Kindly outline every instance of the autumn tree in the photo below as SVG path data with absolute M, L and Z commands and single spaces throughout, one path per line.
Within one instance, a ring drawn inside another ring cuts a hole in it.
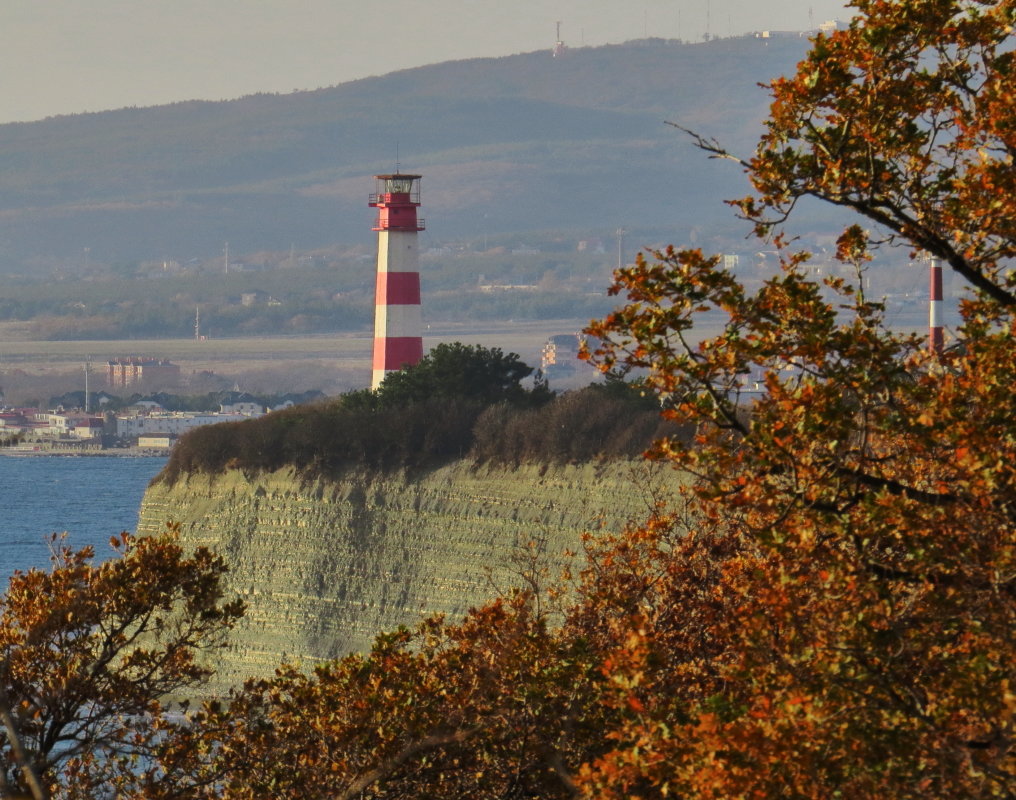
M 159 537 L 133 537 L 125 532 L 112 540 L 118 557 L 95 565 L 91 548 L 72 550 L 55 537 L 52 568 L 15 572 L 0 603 L 0 712 L 4 728 L 0 774 L 0 797 L 19 792 L 25 797 L 112 798 L 140 772 L 153 754 L 170 697 L 197 689 L 211 670 L 199 657 L 215 650 L 243 610 L 239 601 L 225 602 L 220 584 L 225 568 L 221 559 L 202 548 L 185 555 L 172 528 Z
M 751 293 L 714 257 L 669 247 L 617 272 L 614 290 L 626 303 L 588 332 L 603 342 L 591 356 L 603 369 L 638 368 L 669 419 L 696 427 L 694 439 L 663 439 L 653 453 L 688 475 L 688 491 L 642 524 L 589 540 L 589 559 L 559 625 L 532 609 L 538 595 L 513 595 L 472 612 L 460 626 L 432 620 L 417 633 L 384 635 L 373 652 L 321 668 L 310 676 L 284 669 L 274 681 L 250 685 L 227 706 L 209 705 L 173 736 L 162 767 L 191 791 L 224 798 L 369 796 L 663 798 L 1016 798 L 1016 392 L 1014 297 L 1016 102 L 1012 93 L 1015 9 L 1012 0 L 856 0 L 850 28 L 818 37 L 794 76 L 773 82 L 772 114 L 756 155 L 743 161 L 756 193 L 735 204 L 761 237 L 774 238 L 784 253 L 782 270 Z M 970 284 L 955 341 L 942 353 L 929 351 L 922 337 L 889 329 L 882 305 L 845 279 L 818 282 L 804 269 L 808 256 L 785 247 L 783 227 L 801 198 L 817 198 L 858 214 L 847 220 L 836 256 L 862 277 L 877 246 L 901 244 L 941 259 Z M 702 335 L 699 319 L 723 319 L 719 334 Z M 729 156 L 720 145 L 698 137 L 713 155 Z
M 762 237 L 776 236 L 801 198 L 817 198 L 863 215 L 871 232 L 849 219 L 836 256 L 861 274 L 878 244 L 899 243 L 942 259 L 971 285 L 954 345 L 941 355 L 928 351 L 922 338 L 888 330 L 881 306 L 842 279 L 818 284 L 801 268 L 808 255 L 785 250 L 783 270 L 751 295 L 714 259 L 695 251 L 659 251 L 618 272 L 614 288 L 628 303 L 590 331 L 608 342 L 594 357 L 606 369 L 620 364 L 645 369 L 669 416 L 699 426 L 695 442 L 661 441 L 656 453 L 694 476 L 687 533 L 679 536 L 669 515 L 604 545 L 596 559 L 615 568 L 587 584 L 580 624 L 600 637 L 610 654 L 603 664 L 615 690 L 603 698 L 624 721 L 609 733 L 617 748 L 583 767 L 582 786 L 591 797 L 1016 797 L 1015 713 L 1016 709 L 1016 433 L 1014 307 L 1016 105 L 1013 98 L 1014 2 L 858 0 L 851 28 L 818 38 L 795 76 L 774 82 L 772 114 L 757 154 L 744 163 L 757 192 L 736 204 Z M 701 338 L 695 320 L 716 311 L 726 320 L 720 335 Z M 762 393 L 746 393 L 748 375 L 761 375 Z M 698 139 L 714 155 L 728 155 L 718 144 Z
M 463 622 L 453 625 L 438 617 L 425 620 L 416 631 L 402 630 L 379 636 L 372 651 L 319 666 L 311 674 L 284 666 L 271 681 L 252 681 L 227 704 L 211 703 L 178 727 L 162 755 L 160 781 L 142 796 L 149 798 L 228 798 L 232 800 L 325 798 L 343 800 L 419 797 L 463 798 L 576 797 L 571 770 L 602 736 L 602 722 L 588 710 L 591 687 L 602 680 L 582 641 L 561 638 L 548 628 L 546 614 L 533 592 L 518 591 L 471 612 Z

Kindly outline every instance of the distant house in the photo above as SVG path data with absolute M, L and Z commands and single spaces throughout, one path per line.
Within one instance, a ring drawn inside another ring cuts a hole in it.
M 327 396 L 320 390 L 310 390 L 299 393 L 288 393 L 278 397 L 275 405 L 271 407 L 272 412 L 292 407 L 296 405 L 304 404 L 320 400 Z
M 132 403 L 127 409 L 128 412 L 137 413 L 153 413 L 165 411 L 165 408 L 157 401 L 153 399 L 143 398 Z
M 241 401 L 227 404 L 221 404 L 219 409 L 220 413 L 225 414 L 248 416 L 258 416 L 264 413 L 264 406 L 256 402 L 245 402 Z
M 71 409 L 75 408 L 84 409 L 86 401 L 86 393 L 82 390 L 74 390 L 48 399 L 47 407 L 51 409 Z M 120 399 L 104 391 L 89 392 L 88 399 L 89 410 L 101 408 Z
M 98 438 L 102 436 L 104 428 L 104 420 L 100 417 L 85 415 L 75 415 L 70 422 L 70 433 L 72 437 L 83 439 Z
M 582 334 L 560 334 L 551 336 L 544 345 L 541 355 L 541 368 L 546 374 L 552 367 L 563 368 L 573 368 L 578 355 L 582 340 Z
M 0 412 L 0 433 L 7 434 L 27 431 L 34 428 L 39 427 L 34 417 L 35 413 L 35 409 L 15 409 L 7 411 Z
M 755 38 L 768 39 L 778 39 L 801 38 L 807 37 L 808 33 L 804 31 L 784 30 L 764 30 L 755 32 Z
M 161 449 L 169 449 L 173 444 L 176 438 L 168 434 L 155 433 L 151 434 L 146 434 L 138 436 L 138 447 L 142 448 Z
M 264 413 L 265 409 L 263 404 L 251 394 L 242 392 L 232 392 L 221 399 L 219 408 L 219 412 L 223 414 L 230 414 L 248 416 L 258 416 Z
M 266 304 L 272 299 L 270 295 L 262 291 L 245 292 L 240 295 L 241 305 L 245 307 L 252 307 L 258 305 Z
M 35 414 L 35 423 L 32 427 L 33 432 L 43 435 L 63 438 L 67 437 L 81 439 L 97 438 L 102 435 L 104 423 L 102 418 L 78 413 L 67 413 L 48 412 Z
M 818 27 L 821 32 L 827 35 L 838 30 L 845 30 L 849 28 L 849 22 L 833 19 L 835 20 L 828 20 L 820 24 Z

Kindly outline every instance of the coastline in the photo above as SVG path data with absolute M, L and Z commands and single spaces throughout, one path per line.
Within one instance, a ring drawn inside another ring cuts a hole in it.
M 166 449 L 132 447 L 90 450 L 70 448 L 36 448 L 23 446 L 10 448 L 0 448 L 0 456 L 11 457 L 105 457 L 135 458 L 140 457 L 163 457 L 168 458 L 169 453 Z

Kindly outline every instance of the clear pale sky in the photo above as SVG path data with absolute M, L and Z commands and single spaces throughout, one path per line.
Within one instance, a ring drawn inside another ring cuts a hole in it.
M 755 30 L 806 30 L 833 18 L 848 19 L 850 12 L 840 0 L 355 0 L 0 0 L 0 122 L 34 120 L 54 115 L 135 106 L 149 106 L 190 99 L 231 99 L 260 91 L 277 92 L 320 88 L 399 69 L 449 60 L 519 53 L 553 47 L 558 20 L 567 46 L 598 45 L 651 36 L 699 41 L 707 31 L 716 36 L 737 35 Z

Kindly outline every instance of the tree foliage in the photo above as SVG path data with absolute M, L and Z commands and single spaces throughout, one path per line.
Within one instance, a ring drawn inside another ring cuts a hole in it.
M 1013 292 L 1012 161 L 1016 115 L 1010 77 L 1015 6 L 1011 0 L 858 0 L 851 29 L 818 38 L 796 76 L 776 82 L 769 131 L 748 167 L 758 194 L 738 204 L 764 237 L 807 195 L 866 213 L 885 235 L 942 258 L 971 284 L 955 347 L 930 353 L 921 338 L 889 329 L 881 305 L 839 278 L 818 285 L 803 267 L 808 255 L 786 251 L 781 272 L 750 293 L 714 258 L 668 247 L 618 271 L 614 291 L 625 305 L 589 329 L 603 344 L 590 356 L 605 369 L 640 368 L 671 419 L 695 427 L 695 438 L 665 437 L 654 453 L 690 475 L 687 492 L 639 526 L 588 540 L 588 565 L 566 595 L 546 592 L 538 569 L 523 573 L 530 588 L 473 611 L 460 626 L 432 619 L 416 633 L 383 635 L 370 656 L 350 658 L 308 676 L 286 669 L 271 682 L 251 684 L 226 707 L 210 705 L 176 734 L 163 767 L 191 791 L 218 797 L 384 797 L 797 798 L 1011 798 L 1016 796 L 1016 358 Z M 852 223 L 841 236 L 838 257 L 863 273 L 874 238 Z M 725 318 L 721 333 L 701 339 L 696 322 L 707 313 Z
M 807 254 L 787 253 L 783 271 L 751 296 L 713 258 L 668 248 L 618 273 L 615 288 L 629 303 L 590 331 L 609 341 L 596 356 L 602 364 L 644 367 L 672 417 L 698 424 L 694 445 L 664 440 L 658 454 L 693 474 L 690 532 L 676 540 L 666 517 L 640 530 L 628 574 L 611 575 L 626 591 L 594 599 L 593 621 L 627 607 L 634 632 L 611 666 L 617 708 L 635 702 L 644 709 L 611 733 L 618 747 L 582 768 L 587 788 L 598 797 L 652 796 L 737 797 L 1012 797 L 1016 791 L 1014 732 L 1016 693 L 1014 530 L 1016 526 L 1016 350 L 1013 346 L 1013 194 L 1016 110 L 1012 96 L 1013 2 L 858 0 L 861 16 L 845 31 L 819 38 L 794 77 L 775 82 L 770 128 L 748 168 L 758 194 L 737 204 L 763 237 L 772 233 L 800 198 L 813 197 L 854 209 L 879 226 L 872 235 L 851 224 L 840 239 L 838 258 L 863 271 L 871 239 L 898 240 L 943 259 L 976 290 L 963 304 L 958 344 L 939 358 L 917 337 L 889 331 L 879 305 L 838 279 L 819 286 L 800 268 Z M 727 319 L 721 335 L 694 342 L 695 319 L 709 309 Z M 746 375 L 763 374 L 761 395 L 742 394 Z M 667 579 L 646 583 L 640 576 L 664 573 Z
M 439 618 L 428 619 L 414 633 L 404 630 L 379 636 L 372 652 L 318 667 L 311 676 L 287 666 L 271 681 L 250 683 L 228 706 L 210 705 L 180 729 L 163 764 L 176 781 L 163 783 L 172 790 L 151 794 L 158 798 L 320 798 L 487 797 L 570 797 L 575 790 L 567 765 L 602 734 L 597 720 L 585 713 L 589 688 L 599 680 L 579 642 L 561 639 L 548 630 L 545 617 L 531 594 L 520 592 L 473 611 L 461 625 L 451 625 Z
M 544 384 L 537 382 L 535 395 L 521 383 L 533 373 L 533 368 L 524 363 L 516 353 L 504 354 L 500 348 L 454 342 L 439 344 L 427 353 L 419 363 L 388 374 L 378 388 L 368 396 L 374 405 L 380 407 L 402 407 L 412 403 L 437 398 L 453 398 L 478 400 L 484 403 L 507 402 L 518 403 L 524 400 L 540 401 L 550 398 Z
M 754 297 L 744 297 L 720 269 L 696 252 L 665 252 L 618 275 L 630 304 L 596 329 L 615 343 L 600 355 L 650 369 L 649 381 L 669 400 L 668 415 L 699 423 L 693 446 L 666 440 L 658 453 L 694 475 L 691 530 L 677 541 L 663 520 L 642 530 L 631 576 L 614 575 L 627 589 L 608 598 L 602 616 L 625 600 L 639 631 L 615 671 L 620 703 L 636 698 L 647 710 L 618 731 L 618 750 L 586 771 L 600 797 L 657 796 L 661 786 L 689 796 L 826 797 L 834 789 L 865 796 L 1009 797 L 1014 787 L 1013 731 L 1016 599 L 1013 542 L 1016 502 L 1016 411 L 1010 391 L 1016 376 L 1011 322 L 989 329 L 975 320 L 963 327 L 964 345 L 937 361 L 917 337 L 893 334 L 883 327 L 879 308 L 840 286 L 843 316 L 791 264 Z M 692 346 L 686 338 L 695 316 L 708 307 L 728 314 L 723 334 Z M 765 391 L 745 408 L 737 386 L 749 368 L 765 372 Z M 629 584 L 662 572 L 668 576 L 634 593 Z
M 859 14 L 848 30 L 818 37 L 794 76 L 772 82 L 773 101 L 765 135 L 754 158 L 745 163 L 757 194 L 736 203 L 763 237 L 788 216 L 797 201 L 808 196 L 853 210 L 877 224 L 890 241 L 901 241 L 942 260 L 979 291 L 1005 306 L 1016 304 L 1016 279 L 1007 263 L 1016 253 L 1016 131 L 1013 124 L 1012 87 L 1016 81 L 1016 53 L 1012 50 L 1016 5 L 1005 0 L 854 0 Z M 715 154 L 729 156 L 722 148 L 699 137 L 699 142 Z
M 135 538 L 124 532 L 112 541 L 120 556 L 93 566 L 91 548 L 73 551 L 56 538 L 52 569 L 14 573 L 0 607 L 0 686 L 6 734 L 1 750 L 0 785 L 5 793 L 18 787 L 27 797 L 33 775 L 46 795 L 73 798 L 114 796 L 117 787 L 130 779 L 155 752 L 171 695 L 195 689 L 211 671 L 199 657 L 223 643 L 224 636 L 244 610 L 238 601 L 225 602 L 219 584 L 225 568 L 221 559 L 202 548 L 185 556 L 173 527 L 164 536 Z M 19 759 L 15 740 L 25 752 Z

